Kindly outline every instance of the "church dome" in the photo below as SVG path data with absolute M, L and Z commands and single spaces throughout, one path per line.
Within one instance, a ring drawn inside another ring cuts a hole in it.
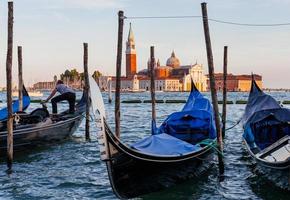
M 180 61 L 179 60 L 175 55 L 174 51 L 172 51 L 171 57 L 167 59 L 166 66 L 170 66 L 171 67 L 176 68 L 180 66 Z

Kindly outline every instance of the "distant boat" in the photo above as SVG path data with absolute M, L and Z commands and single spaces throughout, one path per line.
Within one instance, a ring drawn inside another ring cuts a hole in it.
M 28 91 L 29 96 L 32 97 L 42 97 L 43 95 L 43 93 L 39 91 Z M 13 91 L 12 94 L 13 97 L 17 97 L 18 95 L 18 91 Z
M 168 117 L 159 128 L 156 128 L 153 120 L 152 135 L 151 135 L 129 146 L 125 144 L 118 138 L 113 133 L 106 120 L 103 100 L 99 89 L 93 89 L 99 92 L 98 97 L 94 99 L 99 106 L 93 108 L 95 114 L 101 115 L 98 124 L 101 130 L 98 134 L 98 139 L 100 150 L 102 160 L 106 162 L 109 177 L 112 188 L 117 197 L 122 198 L 134 198 L 143 195 L 161 190 L 193 178 L 197 180 L 203 174 L 212 166 L 213 152 L 216 141 L 216 131 L 211 103 L 194 87 L 193 87 L 186 103 L 180 112 L 176 112 L 168 116 Z
M 23 111 L 27 109 L 30 104 L 30 98 L 24 86 L 23 87 Z M 0 122 L 6 119 L 7 119 L 8 114 L 7 107 L 0 109 Z M 14 114 L 15 113 L 19 111 L 19 100 L 14 100 L 12 104 L 12 108 Z
M 13 128 L 14 140 L 13 144 L 14 146 L 14 151 L 21 151 L 33 147 L 48 144 L 66 139 L 72 135 L 79 126 L 81 122 L 84 117 L 84 113 L 86 109 L 86 95 L 84 92 L 81 99 L 76 106 L 75 114 L 70 114 L 67 110 L 57 115 L 51 116 L 46 108 L 46 107 L 34 109 L 31 113 L 21 113 L 14 120 Z M 6 151 L 7 145 L 7 131 L 6 122 L 2 121 L 0 124 L 0 153 L 1 157 Z
M 252 85 L 245 112 L 242 119 L 244 131 L 243 139 L 249 154 L 263 170 L 263 171 L 269 178 L 279 174 L 279 178 L 275 180 L 285 179 L 286 184 L 288 181 L 288 190 L 290 189 L 288 180 L 289 176 L 290 160 L 290 109 L 284 108 L 272 97 L 266 94 L 259 88 L 254 79 L 252 81 Z

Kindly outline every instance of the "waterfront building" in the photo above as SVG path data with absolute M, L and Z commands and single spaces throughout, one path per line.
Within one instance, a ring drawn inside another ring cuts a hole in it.
M 99 88 L 103 91 L 108 91 L 109 87 L 109 83 L 112 79 L 112 77 L 110 76 L 100 76 L 97 81 L 99 82 L 97 82 L 99 86 Z
M 227 91 L 245 92 L 249 92 L 251 88 L 251 85 L 252 75 L 235 75 L 230 73 L 230 74 L 227 75 Z M 216 90 L 218 91 L 222 91 L 223 89 L 223 73 L 217 73 L 215 74 L 216 86 Z M 259 87 L 262 88 L 262 76 L 257 74 L 255 74 L 253 75 Z M 208 85 L 207 89 L 210 90 L 209 78 L 207 78 Z
M 191 87 L 191 78 L 192 78 L 195 84 L 200 91 L 206 91 L 207 87 L 207 79 L 205 75 L 204 74 L 204 70 L 202 65 L 196 63 L 192 65 L 181 65 L 180 62 L 179 58 L 176 56 L 174 51 L 172 51 L 171 56 L 167 59 L 165 67 L 160 64 L 160 60 L 158 59 L 154 69 L 155 75 L 155 79 L 177 79 L 179 80 L 179 84 L 181 85 L 177 91 L 190 91 Z M 144 69 L 138 72 L 138 75 L 142 77 L 146 76 L 151 77 L 149 76 L 150 66 L 150 58 L 147 63 L 147 69 Z
M 33 85 L 33 89 L 36 90 L 50 90 L 54 89 L 55 85 L 55 81 L 48 81 L 44 82 L 38 82 L 34 84 Z
M 155 91 L 181 91 L 182 89 L 180 81 L 178 78 L 156 78 L 154 82 L 155 84 Z M 151 87 L 151 81 L 150 77 L 144 77 L 139 79 L 139 90 L 142 91 L 149 91 Z
M 202 65 L 196 63 L 192 65 L 181 65 L 180 59 L 176 55 L 174 51 L 172 51 L 171 56 L 166 60 L 166 64 L 162 66 L 159 59 L 157 61 L 154 65 L 155 85 L 155 91 L 190 91 L 191 87 L 191 77 L 200 91 L 205 91 L 207 87 L 206 76 L 204 76 L 203 67 Z M 131 24 L 130 25 L 128 37 L 126 44 L 126 76 L 121 78 L 121 91 L 146 91 L 150 90 L 150 58 L 147 63 L 147 68 L 142 70 L 137 73 L 137 65 L 135 40 Z M 115 77 L 105 76 L 100 76 L 98 82 L 99 85 L 102 90 L 108 90 L 109 81 L 112 81 L 112 90 L 115 90 Z
M 133 75 L 133 77 L 132 78 L 126 77 L 121 77 L 121 85 L 120 87 L 121 91 L 139 91 L 139 80 L 137 76 L 138 75 Z M 109 84 L 111 80 L 111 87 L 113 91 L 115 90 L 116 82 L 116 77 L 108 76 L 101 76 L 100 78 L 99 76 L 98 82 L 97 82 L 99 86 L 102 91 L 108 91 L 109 87 Z

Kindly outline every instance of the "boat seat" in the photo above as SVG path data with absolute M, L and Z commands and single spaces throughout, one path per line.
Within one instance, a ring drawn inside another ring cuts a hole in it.
M 49 114 L 47 110 L 43 108 L 37 108 L 29 114 L 23 114 L 19 115 L 20 117 L 20 119 L 19 124 L 14 123 L 15 127 L 17 125 L 36 124 L 40 122 L 41 122 L 48 117 L 49 117 Z
M 268 118 L 263 120 L 252 125 L 252 129 L 254 134 L 255 142 L 260 149 L 262 150 L 274 143 L 280 139 L 287 135 L 290 135 L 290 124 L 286 122 L 281 122 L 275 119 L 271 118 Z
M 49 117 L 49 113 L 47 109 L 43 108 L 39 108 L 35 109 L 35 110 L 31 112 L 30 116 L 37 116 L 40 120 L 41 121 L 48 117 Z
M 262 151 L 257 154 L 257 157 L 259 157 L 268 161 L 274 162 L 285 161 L 288 159 L 290 159 L 290 145 L 289 140 L 290 142 L 290 136 L 288 135 L 286 135 L 275 143 L 269 146 Z

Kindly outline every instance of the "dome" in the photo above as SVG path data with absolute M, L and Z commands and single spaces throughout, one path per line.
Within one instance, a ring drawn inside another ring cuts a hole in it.
M 171 57 L 167 59 L 166 65 L 171 67 L 176 68 L 180 66 L 180 61 L 179 60 L 175 55 L 174 51 L 172 51 Z

